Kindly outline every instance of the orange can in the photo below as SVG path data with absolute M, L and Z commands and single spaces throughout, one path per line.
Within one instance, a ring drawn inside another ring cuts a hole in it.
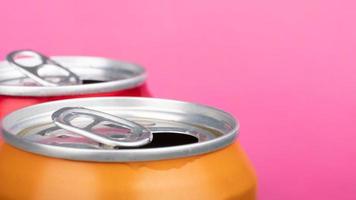
M 106 58 L 85 56 L 58 56 L 48 57 L 38 52 L 30 50 L 19 50 L 8 54 L 5 61 L 0 61 L 0 119 L 8 113 L 17 109 L 27 106 L 39 103 L 56 100 L 83 97 L 108 96 L 142 96 L 146 97 L 151 96 L 145 84 L 146 74 L 145 69 L 138 65 L 130 63 Z
M 214 200 L 225 199 L 251 200 L 256 199 L 256 177 L 249 161 L 237 140 L 238 124 L 230 114 L 208 106 L 179 101 L 150 98 L 126 97 L 102 97 L 100 98 L 84 98 L 55 101 L 27 107 L 16 111 L 6 116 L 2 123 L 2 132 L 5 142 L 0 145 L 0 199 L 56 200 L 69 199 L 104 200 L 131 199 L 155 200 L 160 199 L 210 199 Z

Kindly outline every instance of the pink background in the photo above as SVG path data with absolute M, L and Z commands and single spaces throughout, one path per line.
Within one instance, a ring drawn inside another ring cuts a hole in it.
M 168 1 L 163 0 L 143 1 L 132 0 L 122 1 L 83 1 L 60 0 L 54 1 L 42 0 L 38 1 L 10 1 L 2 2 L 0 16 L 0 55 L 2 59 L 8 51 L 24 48 L 31 48 L 52 55 L 95 55 L 135 61 L 145 66 L 150 74 L 148 85 L 156 97 L 174 98 L 207 104 L 221 108 L 234 114 L 241 122 L 241 141 L 255 166 L 259 179 L 259 199 L 264 200 L 321 199 L 356 199 L 356 128 L 355 124 L 356 120 L 356 5 L 354 1 L 309 0 L 289 1 L 282 0 L 222 1 L 190 0 Z

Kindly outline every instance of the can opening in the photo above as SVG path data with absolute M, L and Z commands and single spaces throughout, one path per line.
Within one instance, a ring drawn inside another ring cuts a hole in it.
M 152 148 L 169 147 L 183 145 L 196 143 L 198 142 L 198 138 L 194 136 L 191 135 L 174 132 L 161 132 L 157 133 L 153 133 L 153 138 L 152 142 L 143 146 L 137 147 L 121 147 L 118 149 L 143 149 Z
M 86 79 L 88 80 L 82 80 L 82 84 L 92 84 L 105 82 L 106 81 L 98 80 Z

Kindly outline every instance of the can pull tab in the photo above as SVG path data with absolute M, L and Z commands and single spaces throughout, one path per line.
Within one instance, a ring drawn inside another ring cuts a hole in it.
M 81 81 L 77 75 L 72 72 L 55 61 L 44 55 L 38 52 L 31 50 L 17 50 L 19 51 L 14 51 L 10 53 L 6 56 L 6 60 L 13 66 L 20 70 L 24 74 L 35 81 L 43 86 L 53 86 L 66 85 L 81 84 Z
M 151 142 L 153 137 L 152 133 L 144 127 L 132 121 L 122 118 L 106 113 L 95 110 L 79 107 L 66 107 L 58 110 L 52 114 L 52 119 L 55 124 L 61 128 L 78 134 L 91 139 L 97 142 L 113 147 L 135 147 L 144 145 Z M 105 130 L 105 128 L 97 128 L 103 132 L 104 134 L 96 133 L 94 132 L 95 126 L 102 127 L 102 124 L 107 124 L 108 122 L 112 126 L 119 127 L 128 130 L 128 132 L 116 131 L 118 132 L 113 133 L 109 130 L 110 134 L 105 134 Z M 77 123 L 73 122 L 77 120 Z M 83 121 L 87 121 L 84 124 Z

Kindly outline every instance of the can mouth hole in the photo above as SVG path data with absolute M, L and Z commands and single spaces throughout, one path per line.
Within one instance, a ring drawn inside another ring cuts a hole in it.
M 174 132 L 161 132 L 157 133 L 153 133 L 153 138 L 152 142 L 143 146 L 137 147 L 121 147 L 118 149 L 139 149 L 156 148 L 167 147 L 178 146 L 183 145 L 196 143 L 199 141 L 197 137 L 191 135 Z
M 86 80 L 82 80 L 82 84 L 92 84 L 106 82 L 106 81 L 99 80 L 85 79 Z

